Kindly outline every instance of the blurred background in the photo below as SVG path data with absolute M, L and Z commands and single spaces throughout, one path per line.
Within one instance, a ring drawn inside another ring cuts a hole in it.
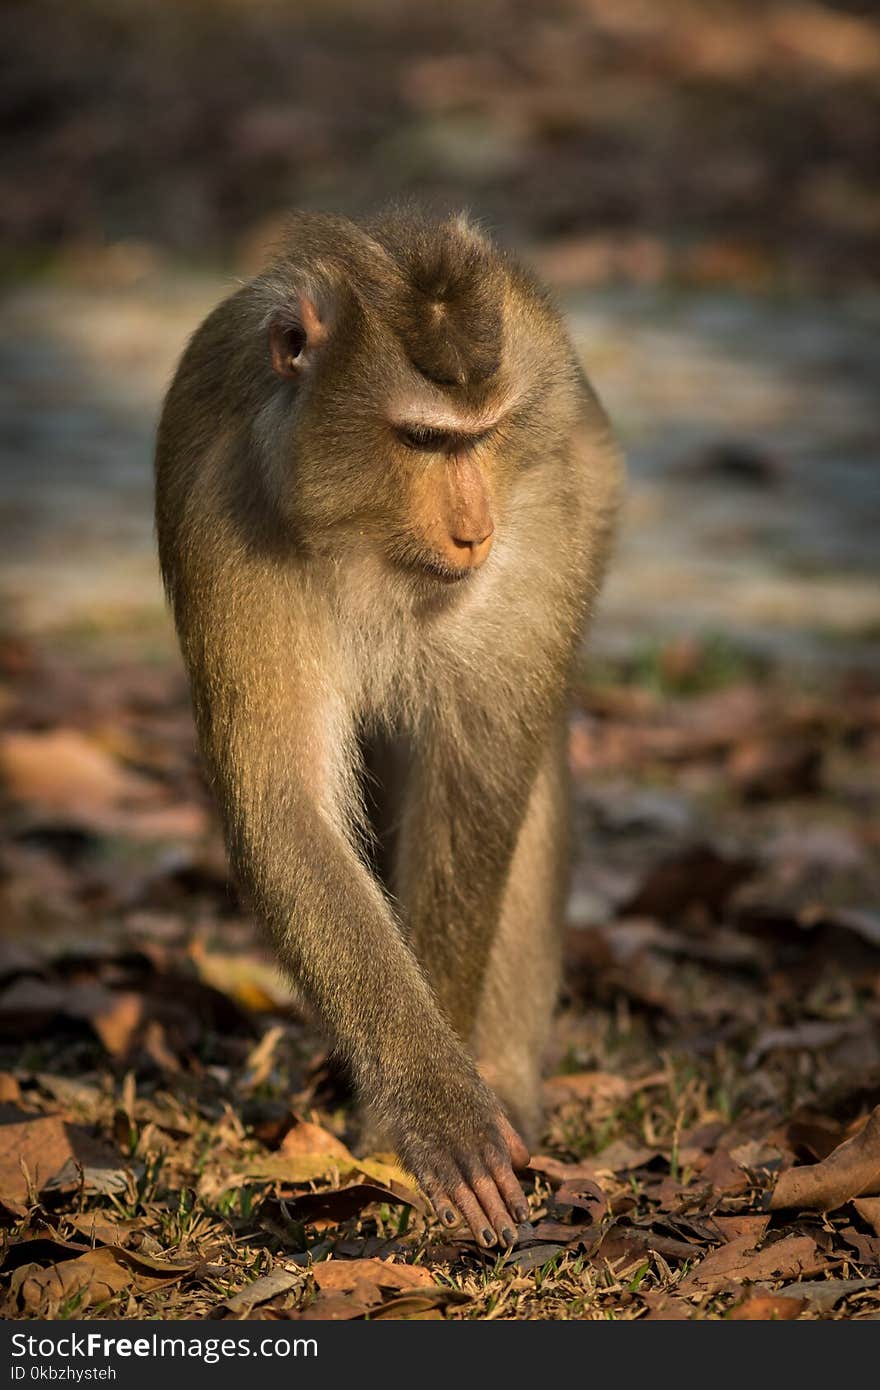
M 867 661 L 880 621 L 876 576 L 877 286 L 880 31 L 869 3 L 804 3 L 800 0 L 486 0 L 426 6 L 390 0 L 9 0 L 0 18 L 4 155 L 0 172 L 0 234 L 7 291 L 2 306 L 0 513 L 6 535 L 0 583 L 7 624 L 42 630 L 75 622 L 164 627 L 150 535 L 150 446 L 159 398 L 184 338 L 218 296 L 257 267 L 285 209 L 295 205 L 361 214 L 402 193 L 446 208 L 466 205 L 506 242 L 524 251 L 560 293 L 588 368 L 618 427 L 631 459 L 633 486 L 620 562 L 608 591 L 598 640 L 616 648 L 660 636 L 708 630 L 765 650 L 837 660 L 850 648 Z
M 652 1066 L 667 1047 L 704 1076 L 700 1105 L 794 1104 L 834 1079 L 880 1068 L 880 794 L 879 375 L 880 360 L 880 25 L 871 0 L 443 0 L 7 0 L 0 11 L 0 527 L 0 774 L 2 778 L 0 1050 L 37 1106 L 59 1101 L 45 1075 L 86 1077 L 99 1098 L 132 1066 L 141 1089 L 188 1082 L 208 1116 L 226 1094 L 253 1095 L 245 1036 L 287 1018 L 261 1065 L 260 1095 L 283 1098 L 298 1064 L 285 996 L 235 901 L 195 756 L 186 692 L 158 581 L 152 530 L 151 447 L 161 396 L 186 337 L 216 300 L 255 269 L 291 205 L 360 215 L 401 194 L 472 213 L 534 264 L 555 290 L 629 456 L 630 487 L 618 550 L 577 695 L 572 734 L 579 834 L 571 911 L 569 992 L 554 1055 L 569 1068 Z M 583 1109 L 553 1141 L 570 1156 L 598 1142 Z M 650 1141 L 681 1127 L 680 1093 L 671 1082 Z

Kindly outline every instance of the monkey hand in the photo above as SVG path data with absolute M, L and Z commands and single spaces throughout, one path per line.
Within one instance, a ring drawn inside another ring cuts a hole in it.
M 400 1126 L 398 1151 L 430 1198 L 440 1221 L 449 1228 L 463 1218 L 479 1244 L 485 1248 L 514 1245 L 517 1225 L 529 1219 L 529 1206 L 513 1169 L 523 1169 L 529 1161 L 529 1151 L 504 1114 L 494 1096 L 479 1078 L 475 1077 L 471 1088 L 462 1079 L 454 1083 L 438 1082 L 443 1094 L 422 1095 L 417 1110 L 409 1110 Z

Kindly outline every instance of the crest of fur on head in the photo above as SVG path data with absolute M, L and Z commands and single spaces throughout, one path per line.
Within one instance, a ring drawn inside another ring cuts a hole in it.
M 479 387 L 497 372 L 501 358 L 502 322 L 502 295 L 498 276 L 491 273 L 491 260 L 498 255 L 463 215 L 438 225 L 426 222 L 416 215 L 398 216 L 374 227 L 374 233 L 399 269 L 405 291 L 392 308 L 391 322 L 412 364 L 429 380 L 441 386 L 468 389 Z

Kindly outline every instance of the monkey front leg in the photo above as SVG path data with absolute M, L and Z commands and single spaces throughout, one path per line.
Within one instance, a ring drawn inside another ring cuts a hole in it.
M 245 813 L 237 818 L 238 832 L 230 836 L 235 861 L 273 935 L 280 958 L 351 1065 L 361 1097 L 389 1131 L 401 1158 L 419 1178 L 444 1224 L 455 1225 L 457 1208 L 483 1246 L 513 1242 L 515 1224 L 527 1218 L 528 1206 L 512 1168 L 526 1163 L 529 1155 L 440 1011 L 429 985 L 400 932 L 382 892 L 340 828 L 306 798 L 263 788 L 244 803 L 261 807 L 260 826 Z

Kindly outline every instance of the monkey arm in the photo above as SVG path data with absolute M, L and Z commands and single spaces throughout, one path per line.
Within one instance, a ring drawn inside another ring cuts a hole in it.
M 269 925 L 280 959 L 350 1063 L 359 1089 L 374 1115 L 389 1130 L 402 1157 L 428 1191 L 443 1221 L 451 1225 L 457 1207 L 483 1244 L 494 1243 L 493 1229 L 506 1244 L 511 1242 L 513 1224 L 526 1218 L 528 1208 L 511 1167 L 511 1157 L 522 1163 L 528 1156 L 479 1076 L 470 1055 L 441 1012 L 430 987 L 398 927 L 386 899 L 346 834 L 310 796 L 308 787 L 277 773 L 248 786 L 239 779 L 232 794 L 229 841 L 232 857 L 261 917 Z M 221 770 L 225 801 L 230 799 L 228 767 Z M 268 764 L 252 747 L 248 759 L 251 765 Z
M 383 1108 L 398 1060 L 424 1045 L 425 1056 L 444 1057 L 457 1073 L 467 1072 L 466 1054 L 440 1014 L 430 988 L 393 915 L 389 903 L 359 853 L 347 796 L 344 760 L 322 755 L 328 744 L 346 741 L 330 711 L 323 711 L 314 693 L 300 699 L 288 688 L 283 706 L 250 690 L 246 719 L 236 691 L 226 700 L 215 679 L 202 743 L 223 815 L 230 856 L 239 881 L 272 938 L 282 965 L 353 1067 L 357 1082 L 369 1103 Z
M 243 887 L 271 934 L 281 961 L 348 1062 L 362 1097 L 392 1137 L 401 1156 L 426 1188 L 443 1220 L 452 1225 L 457 1207 L 483 1244 L 512 1240 L 512 1226 L 529 1212 L 511 1163 L 525 1163 L 528 1155 L 441 1009 L 381 890 L 361 856 L 353 828 L 355 805 L 349 790 L 353 741 L 338 703 L 321 694 L 333 688 L 319 643 L 311 641 L 309 616 L 296 611 L 295 595 L 262 595 L 239 574 L 235 593 L 239 603 L 219 603 L 216 579 L 200 588 L 202 608 L 198 624 L 180 623 L 191 674 L 202 749 L 222 812 L 230 856 Z M 240 600 L 244 593 L 251 599 L 242 622 Z M 207 595 L 213 607 L 209 618 L 203 610 Z

